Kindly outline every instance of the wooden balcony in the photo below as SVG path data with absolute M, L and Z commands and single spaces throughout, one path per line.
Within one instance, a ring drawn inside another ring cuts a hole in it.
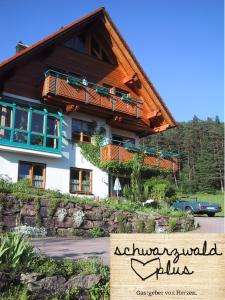
M 134 157 L 135 153 L 127 150 L 124 146 L 112 144 L 107 144 L 109 145 L 103 145 L 101 148 L 101 161 L 114 161 L 123 162 L 131 160 Z M 166 159 L 159 156 L 152 156 L 145 154 L 144 157 L 144 165 L 147 167 L 154 168 L 158 168 L 170 170 L 174 172 L 178 171 L 178 159 L 174 157 L 169 158 L 171 159 Z
M 45 79 L 42 94 L 43 97 L 46 98 L 53 96 L 60 97 L 71 101 L 71 105 L 76 101 L 83 103 L 115 112 L 127 115 L 131 117 L 142 118 L 143 112 L 143 102 L 140 100 L 132 98 L 128 98 L 126 94 L 116 95 L 111 94 L 108 88 L 103 86 L 98 85 L 87 81 L 87 85 L 83 84 L 82 79 L 65 74 L 50 70 L 45 73 Z

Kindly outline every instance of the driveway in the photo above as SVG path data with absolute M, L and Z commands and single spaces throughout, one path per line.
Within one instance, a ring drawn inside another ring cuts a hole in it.
M 45 254 L 51 257 L 60 259 L 61 258 L 79 259 L 82 258 L 91 258 L 96 257 L 101 259 L 105 265 L 109 265 L 109 237 L 102 237 L 104 238 L 86 239 L 81 239 L 73 238 L 75 239 L 61 238 L 51 238 L 33 239 L 32 243 L 35 247 L 39 249 L 42 254 Z M 211 217 L 213 218 L 205 217 L 196 217 L 201 227 L 193 232 L 200 233 L 224 233 L 224 218 L 220 217 Z
M 109 265 L 109 237 L 102 237 L 104 238 L 86 239 L 81 239 L 73 238 L 75 239 L 61 238 L 51 238 L 33 239 L 32 244 L 38 249 L 39 249 L 42 254 L 45 254 L 51 257 L 60 259 L 61 258 L 79 259 L 82 258 L 91 258 L 96 257 L 102 259 L 104 264 Z
M 195 217 L 200 226 L 195 232 L 200 233 L 225 233 L 225 230 L 224 225 L 225 227 L 224 221 L 224 217 L 209 217 L 204 216 L 200 217 Z

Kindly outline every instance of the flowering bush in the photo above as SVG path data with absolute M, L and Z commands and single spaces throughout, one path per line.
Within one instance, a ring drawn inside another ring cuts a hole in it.
M 80 210 L 78 211 L 73 213 L 73 218 L 75 227 L 80 227 L 84 220 L 85 214 L 82 210 Z
M 40 236 L 46 236 L 47 234 L 46 228 L 42 227 L 34 227 L 26 225 L 22 225 L 15 227 L 15 232 L 23 236 L 35 237 Z
M 67 215 L 67 210 L 64 208 L 59 208 L 57 211 L 57 215 L 59 222 L 63 222 L 65 218 Z

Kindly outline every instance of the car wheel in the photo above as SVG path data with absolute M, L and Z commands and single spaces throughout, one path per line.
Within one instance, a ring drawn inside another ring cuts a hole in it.
M 208 213 L 208 215 L 207 213 L 208 217 L 214 217 L 215 215 L 215 213 Z
M 191 207 L 186 207 L 185 210 L 187 214 L 193 214 L 193 211 Z

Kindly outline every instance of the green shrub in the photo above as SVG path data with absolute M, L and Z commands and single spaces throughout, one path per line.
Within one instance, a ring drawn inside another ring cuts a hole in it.
M 81 260 L 74 261 L 76 269 L 76 274 L 73 275 L 80 275 L 97 274 L 101 274 L 102 268 L 104 269 L 104 267 L 100 262 L 99 260 L 95 259 L 86 259 L 88 260 L 83 259 Z
M 143 220 L 136 220 L 136 232 L 139 233 L 144 233 L 145 231 L 145 225 Z
M 127 233 L 129 229 L 127 226 L 128 222 L 127 224 L 127 219 L 125 215 L 123 213 L 119 213 L 117 216 L 117 233 Z
M 35 189 L 30 185 L 30 183 L 28 179 L 22 179 L 13 184 L 13 189 L 12 187 L 13 192 L 20 192 L 27 193 L 29 194 L 31 190 Z
M 170 218 L 168 224 L 170 233 L 171 232 L 175 232 L 177 227 L 177 219 L 175 218 Z
M 142 152 L 140 151 L 134 155 L 132 168 L 131 179 L 131 194 L 130 196 L 132 201 L 137 202 L 141 201 L 142 199 L 142 190 L 143 186 L 141 178 L 141 171 L 143 166 L 144 160 L 144 156 Z
M 155 232 L 155 223 L 153 219 L 148 219 L 145 224 L 145 232 L 147 233 L 151 233 Z
M 177 210 L 173 209 L 175 208 L 167 207 L 163 207 L 157 210 L 157 211 L 160 215 L 164 216 L 177 217 L 187 217 L 187 213 L 185 211 Z
M 125 185 L 123 189 L 123 195 L 127 200 L 131 200 L 131 195 L 132 191 L 130 186 L 129 185 Z
M 104 230 L 104 229 L 97 227 L 95 227 L 88 230 L 88 232 L 89 236 L 95 238 L 102 237 L 106 235 L 105 231 Z
M 171 200 L 176 194 L 175 188 L 173 184 L 167 179 L 159 177 L 154 177 L 144 182 L 144 196 L 145 198 L 150 197 L 156 200 L 161 205 L 167 204 L 170 203 Z
M 90 290 L 89 288 L 89 293 L 91 300 L 109 300 L 110 298 L 110 287 L 108 281 L 105 285 L 100 285 L 100 284 L 93 286 Z
M 0 262 L 2 269 L 6 268 L 7 270 L 11 270 L 15 271 L 28 268 L 32 260 L 32 258 L 34 254 L 34 249 L 32 245 L 31 244 L 30 240 L 24 239 L 23 236 L 16 233 L 10 233 L 6 234 L 2 234 L 0 237 Z
M 64 259 L 62 262 L 62 268 L 64 269 L 67 276 L 67 277 L 71 277 L 72 275 L 76 273 L 76 265 L 73 260 L 69 259 Z
M 57 260 L 51 258 L 43 257 L 34 257 L 29 269 L 31 272 L 35 272 L 40 273 L 46 276 L 50 276 L 61 275 L 68 278 L 74 275 L 79 275 L 100 274 L 105 280 L 109 280 L 109 268 L 102 265 L 100 261 L 96 259 L 87 259 L 73 260 L 69 259 Z
M 104 200 L 104 205 L 112 209 L 122 211 L 131 212 L 135 212 L 139 207 L 139 205 L 138 204 L 131 201 L 126 201 L 113 197 L 111 197 Z
M 29 295 L 28 294 L 28 290 L 25 288 L 21 286 L 16 286 L 12 287 L 9 287 L 11 288 L 7 291 L 3 293 L 1 293 L 1 300 L 27 300 L 31 299 Z
M 64 275 L 65 273 L 64 269 L 61 266 L 60 261 L 50 258 L 39 257 L 35 257 L 32 261 L 30 267 L 31 270 L 45 275 L 45 276 Z
M 132 224 L 129 222 L 127 222 L 126 227 L 126 233 L 128 233 L 132 232 Z
M 126 228 L 126 226 L 124 222 L 123 221 L 119 221 L 117 225 L 117 231 L 116 229 L 117 233 L 127 233 Z
M 12 191 L 13 184 L 12 183 L 11 179 L 6 175 L 0 175 L 0 192 L 5 193 L 11 193 Z

